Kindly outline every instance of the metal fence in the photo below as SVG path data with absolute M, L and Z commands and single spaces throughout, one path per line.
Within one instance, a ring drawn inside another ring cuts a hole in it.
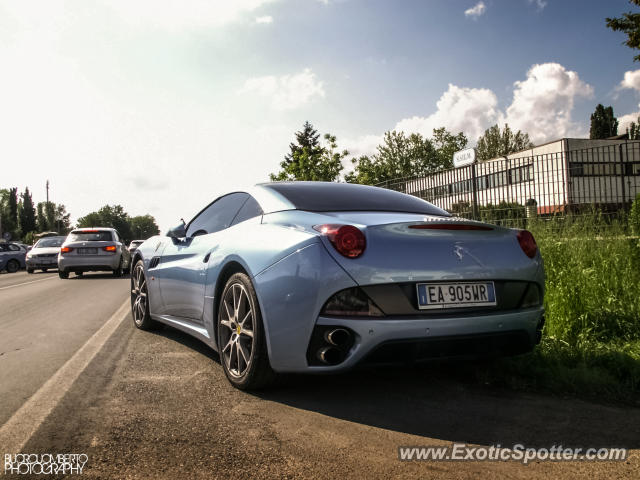
M 640 143 L 625 142 L 617 144 L 514 158 L 505 158 L 447 170 L 420 177 L 402 178 L 376 185 L 420 197 L 456 215 L 511 226 L 520 226 L 531 218 L 548 218 L 552 216 L 578 215 L 596 210 L 605 216 L 623 218 L 640 190 Z

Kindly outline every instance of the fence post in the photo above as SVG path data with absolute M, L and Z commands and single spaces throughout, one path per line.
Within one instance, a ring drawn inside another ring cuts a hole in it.
M 623 159 L 623 143 L 619 144 L 619 158 L 621 169 L 621 184 L 622 200 L 622 204 L 623 208 L 625 208 L 626 202 L 625 179 L 625 165 Z
M 479 220 L 478 207 L 478 199 L 476 171 L 476 164 L 475 162 L 471 164 L 472 182 L 472 204 L 473 220 Z

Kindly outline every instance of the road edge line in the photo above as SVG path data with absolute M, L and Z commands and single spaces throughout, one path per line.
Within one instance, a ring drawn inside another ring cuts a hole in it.
M 128 315 L 130 301 L 126 300 L 104 324 L 99 330 L 95 332 L 75 354 L 69 359 L 0 427 L 0 452 L 5 454 L 20 453 L 21 450 L 67 393 L 75 381 L 82 373 Z

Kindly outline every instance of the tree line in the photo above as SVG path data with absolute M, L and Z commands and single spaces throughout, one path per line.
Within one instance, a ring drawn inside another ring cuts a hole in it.
M 62 235 L 67 235 L 72 228 L 70 217 L 64 204 L 57 204 L 53 202 L 39 202 L 35 206 L 28 186 L 23 193 L 19 193 L 16 187 L 0 189 L 0 231 L 3 235 L 7 233 L 10 240 L 21 240 L 28 244 L 33 244 L 37 234 L 45 232 L 56 232 Z M 109 227 L 117 229 L 124 240 L 145 239 L 160 232 L 153 215 L 130 216 L 120 205 L 106 205 L 99 210 L 88 214 L 78 219 L 76 227 Z
M 318 132 L 308 120 L 301 130 L 295 133 L 296 142 L 291 143 L 278 172 L 270 175 L 272 181 L 300 180 L 315 181 L 337 181 L 342 178 L 347 182 L 371 185 L 383 184 L 401 178 L 423 176 L 453 167 L 452 155 L 470 144 L 464 132 L 452 133 L 443 128 L 434 129 L 430 138 L 417 133 L 408 134 L 402 131 L 387 131 L 374 153 L 350 159 L 354 170 L 343 175 L 345 161 L 351 154 L 338 148 L 336 137 L 330 133 L 324 134 L 322 143 Z M 481 162 L 535 147 L 528 134 L 519 130 L 514 132 L 507 123 L 501 128 L 497 124 L 487 129 L 476 141 L 477 158 Z M 590 139 L 604 139 L 617 136 L 619 123 L 612 108 L 598 104 L 590 119 Z M 633 122 L 626 131 L 630 139 L 640 139 L 640 117 L 637 124 Z

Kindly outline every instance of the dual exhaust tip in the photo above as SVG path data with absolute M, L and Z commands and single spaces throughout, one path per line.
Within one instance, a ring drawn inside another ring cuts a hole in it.
M 326 331 L 324 335 L 324 341 L 330 345 L 320 348 L 317 352 L 317 358 L 323 363 L 327 365 L 336 365 L 343 361 L 344 357 L 344 353 L 343 351 L 351 342 L 351 333 L 347 330 L 343 328 L 334 328 Z

